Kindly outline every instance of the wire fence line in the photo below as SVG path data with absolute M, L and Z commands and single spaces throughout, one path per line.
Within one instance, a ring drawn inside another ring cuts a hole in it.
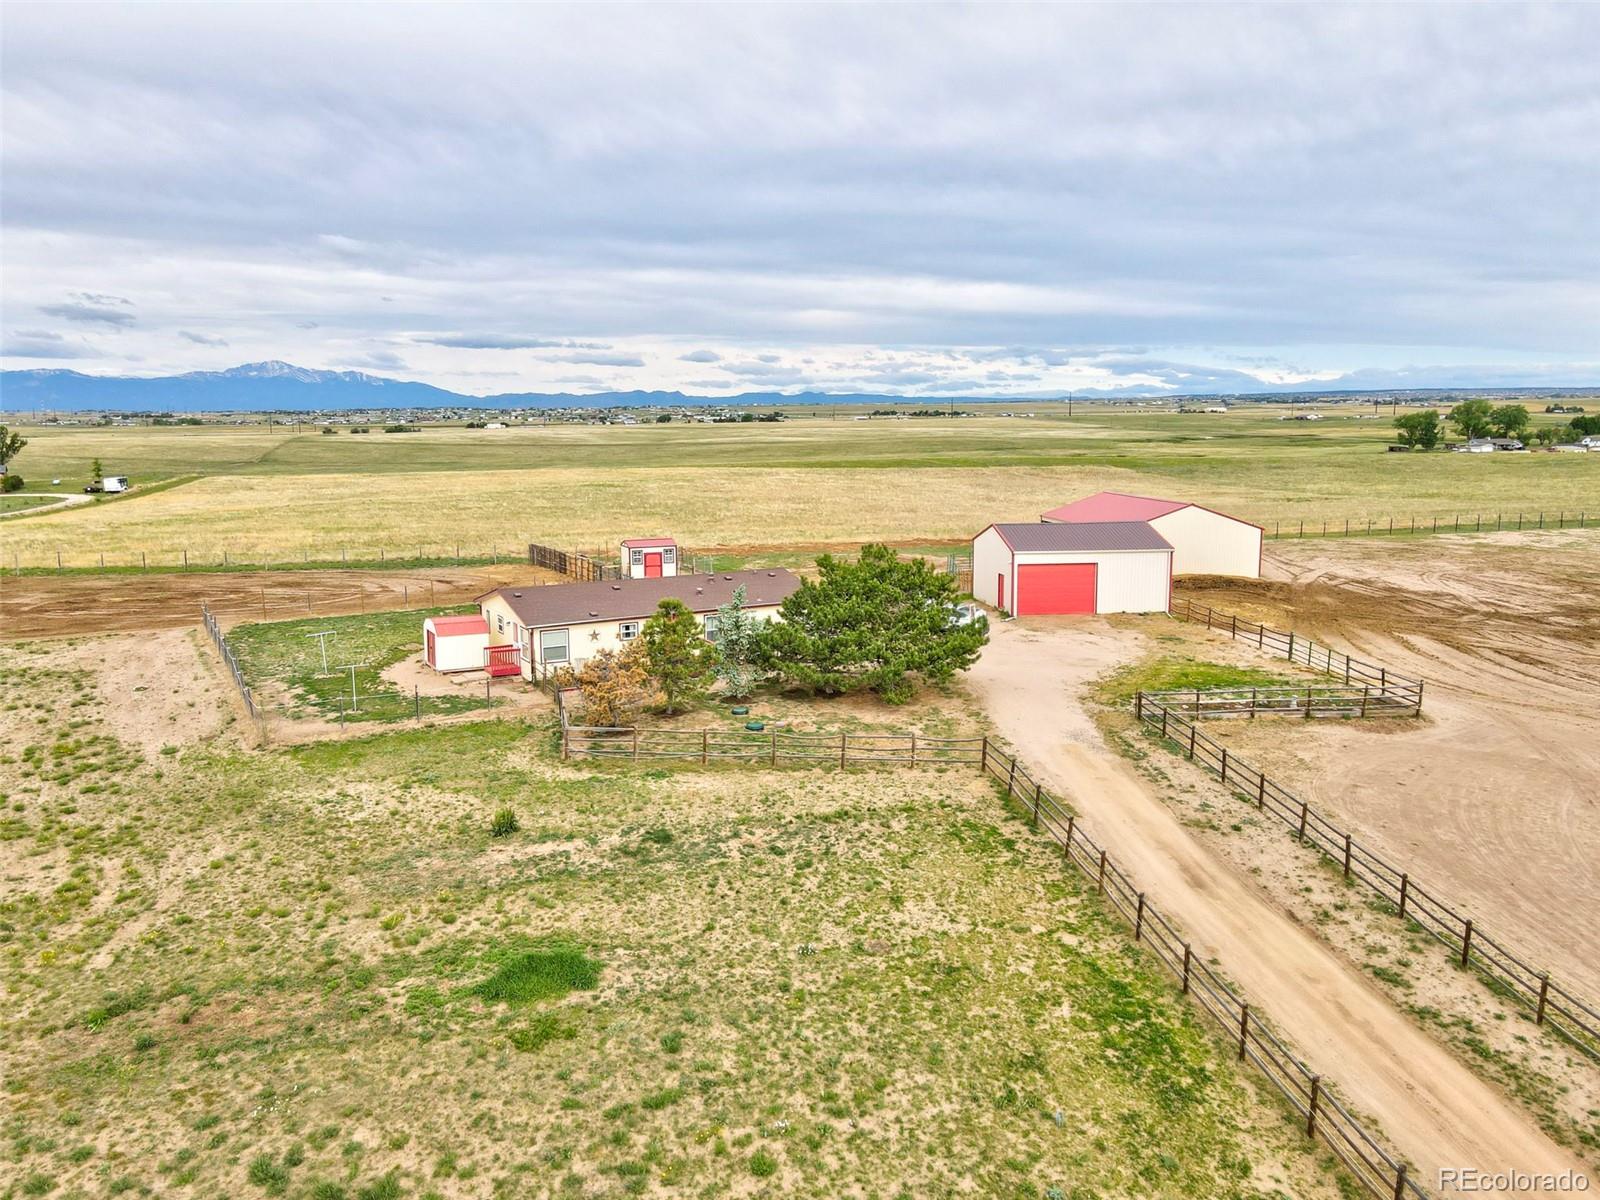
M 103 550 L 54 547 L 12 550 L 8 562 L 0 558 L 0 569 L 9 568 L 13 575 L 63 573 L 68 571 L 154 573 L 423 568 L 528 564 L 528 553 L 514 546 L 473 547 L 456 543 L 451 546 L 352 546 L 305 548 L 298 557 L 286 552 L 241 551 L 231 548 L 179 548 Z
M 1550 1027 L 1587 1056 L 1600 1062 L 1600 1012 L 1501 942 L 1487 935 L 1476 923 L 1417 882 L 1407 870 L 1388 861 L 1310 805 L 1199 730 L 1198 720 L 1163 703 L 1156 694 L 1138 693 L 1133 710 L 1137 721 L 1155 732 L 1164 745 L 1216 774 L 1230 793 L 1293 830 L 1298 843 L 1311 845 L 1340 869 L 1343 880 L 1361 882 L 1395 910 L 1402 921 L 1408 921 L 1450 949 L 1461 969 L 1473 968 L 1534 1012 L 1535 1024 Z
M 1410 1176 L 1408 1165 L 1384 1145 L 1330 1091 L 1322 1077 L 1297 1058 L 1264 1021 L 1260 1012 L 1241 997 L 1195 952 L 1178 928 L 1084 829 L 1070 809 L 1038 783 L 1016 757 L 1000 750 L 984 738 L 980 769 L 986 776 L 1005 782 L 1006 797 L 1027 809 L 1033 827 L 1048 834 L 1061 847 L 1063 860 L 1084 875 L 1132 927 L 1135 942 L 1147 947 L 1180 982 L 1182 990 L 1236 1047 L 1237 1061 L 1254 1066 L 1303 1119 L 1305 1135 L 1322 1141 L 1369 1194 L 1389 1200 L 1427 1195 Z
M 1491 514 L 1454 514 L 1448 519 L 1439 516 L 1368 518 L 1322 518 L 1278 520 L 1264 534 L 1265 538 L 1280 540 L 1313 537 L 1342 537 L 1402 534 L 1475 533 L 1509 530 L 1582 528 L 1600 527 L 1600 514 L 1591 522 L 1586 511 L 1574 513 L 1562 510 L 1555 513 L 1518 511 L 1512 515 L 1502 511 Z
M 842 767 L 889 765 L 928 766 L 947 764 L 979 765 L 984 738 L 939 738 L 913 733 L 807 733 L 775 729 L 760 731 L 699 729 L 681 730 L 636 727 L 605 727 L 567 724 L 563 710 L 562 757 L 619 758 L 633 760 L 685 760 L 708 764 L 715 761 L 736 761 L 776 766 L 781 763 L 827 764 Z
M 208 606 L 202 602 L 203 623 L 230 674 L 250 717 L 256 724 L 261 737 L 265 740 L 265 727 L 262 715 L 232 649 L 228 644 L 219 624 Z
M 1280 630 L 1202 605 L 1189 598 L 1174 598 L 1169 605 L 1169 615 L 1176 619 L 1205 625 L 1207 629 L 1228 633 L 1231 637 L 1318 672 L 1341 680 L 1344 685 L 1371 685 L 1397 704 L 1406 701 L 1420 714 L 1425 682 L 1402 674 L 1381 665 L 1364 661 L 1290 630 Z

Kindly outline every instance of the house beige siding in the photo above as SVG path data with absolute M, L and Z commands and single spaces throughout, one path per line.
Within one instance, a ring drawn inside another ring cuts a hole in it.
M 1174 574 L 1213 574 L 1259 578 L 1262 547 L 1262 531 L 1253 525 L 1192 505 L 1150 520 L 1149 524 L 1174 547 L 1173 570 Z
M 577 668 L 603 650 L 619 651 L 629 643 L 622 636 L 622 626 L 630 621 L 606 620 L 530 629 L 520 625 L 507 604 L 499 596 L 489 596 L 482 601 L 480 608 L 490 626 L 490 645 L 499 645 L 514 641 L 520 648 L 519 658 L 524 679 L 533 679 L 533 664 L 553 667 L 561 664 L 555 660 L 547 664 L 542 649 L 541 632 L 567 632 L 568 652 L 567 665 Z M 780 619 L 778 606 L 748 606 L 745 611 L 762 621 Z M 716 614 L 696 614 L 698 623 L 703 627 L 707 616 Z M 641 628 L 647 617 L 630 619 Z M 505 633 L 501 633 L 502 620 Z

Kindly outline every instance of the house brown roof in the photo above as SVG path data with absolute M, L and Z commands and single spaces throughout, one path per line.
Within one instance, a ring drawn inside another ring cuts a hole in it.
M 799 588 L 800 580 L 785 569 L 736 571 L 730 573 L 500 588 L 478 597 L 480 602 L 493 595 L 502 599 L 525 626 L 539 628 L 615 620 L 644 619 L 653 614 L 662 599 L 676 598 L 696 613 L 708 613 L 731 601 L 741 583 L 746 589 L 745 604 L 749 608 L 775 606 Z
M 1078 552 L 1152 550 L 1171 550 L 1172 546 L 1145 521 L 1110 521 L 1087 523 L 998 523 L 992 526 L 1014 552 Z

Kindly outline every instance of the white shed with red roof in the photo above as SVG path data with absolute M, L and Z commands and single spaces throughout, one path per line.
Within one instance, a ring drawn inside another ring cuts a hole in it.
M 1193 503 L 1104 491 L 1041 514 L 1043 522 L 1075 524 L 1138 521 L 1147 523 L 1172 545 L 1174 574 L 1210 574 L 1259 578 L 1262 558 L 1262 527 Z
M 991 525 L 973 539 L 973 596 L 982 603 L 1020 616 L 1039 615 L 1165 612 L 1170 604 L 1172 547 L 1144 521 L 1069 524 L 1027 523 Z
M 434 616 L 426 618 L 423 623 L 424 659 L 427 665 L 441 672 L 484 670 L 488 656 L 489 638 L 489 624 L 481 614 L 454 616 Z

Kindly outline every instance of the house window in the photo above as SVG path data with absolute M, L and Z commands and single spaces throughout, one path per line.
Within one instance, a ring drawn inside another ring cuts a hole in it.
M 720 641 L 719 621 L 717 615 L 707 615 L 704 620 L 704 636 L 709 641 L 715 643 Z
M 675 555 L 675 548 L 671 547 L 663 547 L 662 552 L 663 562 L 673 562 Z
M 543 663 L 564 663 L 568 661 L 570 652 L 569 633 L 568 629 L 553 629 L 543 630 L 539 634 L 540 656 Z
M 643 565 L 643 550 L 639 548 L 632 548 L 630 554 L 630 560 L 633 565 Z
M 497 632 L 504 634 L 505 629 L 505 621 L 502 614 L 496 614 L 496 620 Z
M 619 624 L 619 639 L 625 642 L 633 640 L 640 634 L 640 621 L 626 621 Z

